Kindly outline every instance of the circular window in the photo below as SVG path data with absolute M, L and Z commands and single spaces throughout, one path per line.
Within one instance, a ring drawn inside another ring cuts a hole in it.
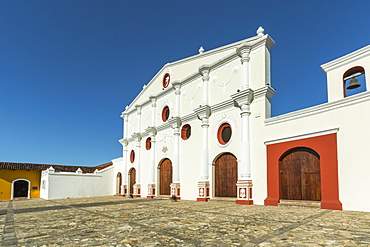
M 187 124 L 183 126 L 181 130 L 181 138 L 184 140 L 190 139 L 189 138 L 191 134 L 191 126 L 188 124 Z
M 170 74 L 168 73 L 166 73 L 163 78 L 162 82 L 162 86 L 165 88 L 167 88 L 170 82 Z
M 133 163 L 134 163 L 135 157 L 135 152 L 133 149 L 130 154 L 130 162 Z
M 162 120 L 165 122 L 169 119 L 170 111 L 168 106 L 165 106 L 162 111 Z
M 223 123 L 219 128 L 218 130 L 217 137 L 220 144 L 224 145 L 228 143 L 230 139 L 232 134 L 232 130 L 230 124 L 226 123 Z
M 149 136 L 146 140 L 146 150 L 150 150 L 151 148 L 151 139 Z

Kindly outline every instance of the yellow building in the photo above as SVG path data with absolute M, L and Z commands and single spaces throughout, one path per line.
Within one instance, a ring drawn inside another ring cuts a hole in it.
M 20 163 L 0 162 L 0 200 L 12 200 L 18 198 L 40 198 L 41 175 L 42 171 L 47 169 L 52 166 L 56 172 L 76 172 L 80 168 L 82 173 L 93 173 L 96 169 L 100 170 L 111 164 L 111 163 L 95 167 L 66 166 L 62 165 L 33 164 L 25 163 Z

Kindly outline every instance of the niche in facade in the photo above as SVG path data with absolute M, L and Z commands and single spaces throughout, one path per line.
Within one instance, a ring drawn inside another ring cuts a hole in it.
M 344 93 L 344 97 L 352 96 L 353 95 L 366 91 L 365 71 L 363 67 L 359 66 L 356 66 L 346 71 L 343 76 Z

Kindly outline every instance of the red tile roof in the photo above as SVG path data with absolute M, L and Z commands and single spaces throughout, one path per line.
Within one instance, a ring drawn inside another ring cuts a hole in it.
M 23 163 L 1 162 L 0 163 L 0 169 L 21 170 L 45 170 L 51 167 L 52 166 L 55 170 L 57 172 L 76 172 L 79 168 L 81 169 L 83 173 L 94 173 L 95 170 L 101 170 L 113 165 L 113 163 L 111 162 L 103 164 L 98 166 L 92 167 L 77 166 L 61 165 L 39 164 Z

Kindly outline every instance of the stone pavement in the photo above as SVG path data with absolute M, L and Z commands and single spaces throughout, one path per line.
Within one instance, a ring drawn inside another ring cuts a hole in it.
M 250 205 L 252 206 L 238 205 L 231 201 L 214 201 L 206 202 L 184 201 L 172 202 L 168 200 L 158 199 L 131 199 L 114 196 L 104 197 L 54 200 L 32 199 L 28 200 L 0 201 L 0 243 L 4 246 L 153 246 L 307 246 L 370 246 L 370 213 L 349 211 L 337 211 L 298 207 L 278 207 Z

